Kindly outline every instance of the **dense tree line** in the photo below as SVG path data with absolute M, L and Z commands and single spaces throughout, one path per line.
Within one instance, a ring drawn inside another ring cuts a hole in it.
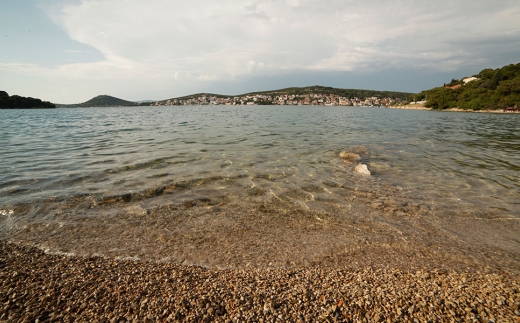
M 449 84 L 426 91 L 421 92 L 417 97 L 417 100 L 426 99 L 426 106 L 436 109 L 458 108 L 472 110 L 481 110 L 496 109 L 520 106 L 520 63 L 510 65 L 497 69 L 486 69 L 473 76 L 478 79 L 465 84 L 462 80 L 453 79 Z
M 17 96 L 18 95 L 9 96 L 7 92 L 3 91 L 0 91 L 0 109 L 34 109 L 51 108 L 55 108 L 55 105 L 49 102 L 34 98 Z

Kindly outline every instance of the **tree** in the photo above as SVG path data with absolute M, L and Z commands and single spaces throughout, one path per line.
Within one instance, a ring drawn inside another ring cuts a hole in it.
M 475 76 L 479 79 L 465 84 L 458 80 L 454 79 L 447 85 L 452 86 L 461 83 L 461 87 L 457 89 L 447 88 L 445 86 L 432 89 L 421 93 L 428 93 L 428 97 L 426 106 L 435 109 L 441 109 L 456 108 L 476 110 L 504 108 L 520 104 L 520 64 L 511 64 L 495 70 L 491 69 L 485 69 Z
M 0 91 L 0 109 L 24 109 L 55 108 L 55 105 L 49 102 L 43 101 L 39 99 L 34 98 L 17 96 L 17 95 L 10 96 L 4 91 Z

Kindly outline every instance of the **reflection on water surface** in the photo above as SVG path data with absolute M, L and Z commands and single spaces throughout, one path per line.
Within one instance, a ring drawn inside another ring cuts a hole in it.
M 508 229 L 517 227 L 520 217 L 520 118 L 515 115 L 500 115 L 397 110 L 375 108 L 258 106 L 254 107 L 209 106 L 191 107 L 62 109 L 30 111 L 2 111 L 0 143 L 0 236 L 47 245 L 52 249 L 127 256 L 161 254 L 155 258 L 185 261 L 191 246 L 221 245 L 221 250 L 230 250 L 247 236 L 252 245 L 244 249 L 256 255 L 234 263 L 260 263 L 270 257 L 254 250 L 271 250 L 278 258 L 300 264 L 344 251 L 359 242 L 359 230 L 349 231 L 358 221 L 367 221 L 367 226 L 380 229 L 379 243 L 395 244 L 401 231 L 424 241 L 425 231 L 454 232 L 458 239 L 470 239 L 464 228 L 481 221 L 506 221 Z M 514 230 L 497 240 L 489 238 L 486 244 L 512 250 L 518 246 L 520 239 Z M 337 157 L 342 150 L 359 153 L 361 160 L 348 161 Z M 353 171 L 359 162 L 367 165 L 373 176 L 364 176 Z M 103 242 L 99 234 L 119 231 L 117 240 Z M 281 245 L 276 252 L 263 245 L 268 237 Z M 217 264 L 208 253 L 192 262 Z M 435 229 L 412 219 L 435 221 Z M 274 223 L 281 234 L 272 235 Z M 314 242 L 314 248 L 304 244 L 306 239 Z M 179 243 L 180 233 L 185 235 L 185 242 Z M 304 257 L 293 257 L 297 249 Z M 220 235 L 233 236 L 224 242 Z M 285 234 L 286 242 L 279 240 Z

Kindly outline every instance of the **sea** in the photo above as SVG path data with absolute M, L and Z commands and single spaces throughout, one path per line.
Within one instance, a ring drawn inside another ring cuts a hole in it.
M 321 259 L 351 252 L 354 246 L 372 245 L 401 248 L 402 244 L 423 245 L 426 249 L 443 248 L 464 254 L 468 244 L 485 254 L 499 253 L 518 264 L 520 257 L 520 115 L 407 110 L 373 107 L 263 106 L 171 106 L 161 107 L 70 108 L 41 110 L 5 110 L 0 113 L 0 239 L 38 246 L 49 252 L 133 259 L 146 259 L 221 268 L 248 266 L 256 267 L 309 265 Z M 366 165 L 371 174 L 361 174 L 355 170 L 360 163 Z M 340 158 L 340 152 L 349 152 L 352 158 Z

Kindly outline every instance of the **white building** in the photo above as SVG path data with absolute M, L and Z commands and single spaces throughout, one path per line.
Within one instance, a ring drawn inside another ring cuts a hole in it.
M 479 78 L 473 77 L 466 77 L 468 78 L 464 78 L 463 81 L 464 84 L 468 84 L 470 82 L 477 80 L 479 80 Z

